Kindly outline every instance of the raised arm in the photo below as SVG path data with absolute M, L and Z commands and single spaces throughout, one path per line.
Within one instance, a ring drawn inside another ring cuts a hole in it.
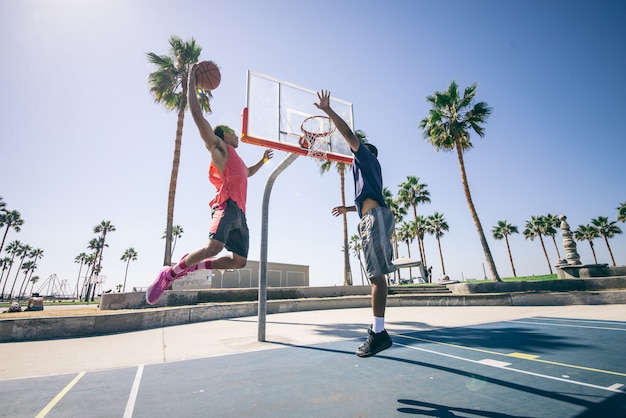
M 228 154 L 227 148 L 221 139 L 215 135 L 212 127 L 204 116 L 198 100 L 195 73 L 197 63 L 191 67 L 188 77 L 188 105 L 193 118 L 197 126 L 202 139 L 206 147 L 212 155 L 212 159 L 214 163 L 221 170 L 225 164 Z
M 247 168 L 247 176 L 249 177 L 253 175 L 266 163 L 273 157 L 273 150 L 271 149 L 266 149 L 264 152 L 262 159 L 260 160 L 255 164 Z
M 330 107 L 330 91 L 321 90 L 317 95 L 319 99 L 319 103 L 314 103 L 315 106 L 326 113 L 347 142 L 353 151 L 356 152 L 360 145 L 360 141 L 345 121 Z

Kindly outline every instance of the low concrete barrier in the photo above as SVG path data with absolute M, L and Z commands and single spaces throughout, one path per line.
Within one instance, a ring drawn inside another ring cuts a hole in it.
M 448 288 L 455 294 L 497 293 L 504 292 L 561 292 L 584 291 L 619 289 L 626 289 L 626 277 L 620 276 L 618 277 L 611 277 L 579 279 L 552 280 L 538 281 L 502 282 L 464 283 L 449 284 Z
M 229 303 L 206 303 L 189 306 L 152 308 L 118 312 L 113 311 L 96 315 L 80 316 L 25 318 L 0 319 L 0 342 L 11 342 L 66 338 L 86 337 L 136 331 L 213 320 L 252 316 L 257 315 L 258 302 L 233 302 Z M 612 290 L 612 291 L 512 293 L 450 295 L 389 295 L 387 307 L 413 306 L 538 306 L 569 305 L 626 304 L 626 290 Z M 272 300 L 267 302 L 267 314 L 328 309 L 363 308 L 371 306 L 371 296 L 363 295 L 337 297 Z

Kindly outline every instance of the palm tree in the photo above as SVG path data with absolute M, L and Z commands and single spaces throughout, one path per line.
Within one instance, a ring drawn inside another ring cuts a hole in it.
M 416 234 L 421 261 L 425 264 L 425 252 L 423 246 L 423 240 L 419 239 L 420 233 L 417 211 L 417 205 L 425 203 L 430 203 L 430 192 L 426 189 L 427 185 L 419 182 L 420 178 L 413 176 L 407 176 L 407 181 L 400 184 L 399 186 L 398 201 L 403 204 L 407 209 L 412 206 L 413 210 L 414 219 L 416 226 Z M 420 235 L 423 236 L 423 231 Z
M 350 237 L 350 246 L 354 255 L 357 257 L 360 267 L 361 277 L 362 281 L 362 285 L 364 285 L 364 275 L 365 271 L 363 263 L 361 257 L 362 246 L 360 236 L 357 234 L 355 234 Z
M 2 279 L 4 278 L 4 273 L 8 270 L 9 270 L 12 264 L 12 259 L 9 257 L 3 257 L 5 258 L 0 259 L 0 266 L 1 270 L 0 275 L 0 283 L 2 283 Z M 2 300 L 3 296 L 0 292 L 0 300 L 1 298 Z M 8 275 L 7 273 L 7 277 L 8 279 Z
M 177 239 L 181 237 L 184 232 L 182 226 L 178 225 L 174 225 L 172 228 L 172 233 L 173 241 L 171 251 L 170 258 L 173 257 L 173 254 L 175 250 L 175 246 L 177 242 Z M 167 236 L 167 229 L 166 229 L 163 234 L 161 238 L 166 240 Z
M 0 196 L 0 213 L 6 213 L 6 202 L 4 202 L 4 200 L 2 196 Z
M 8 264 L 9 266 L 3 286 L 1 295 L 4 300 L 6 285 L 8 282 L 9 276 L 16 256 L 22 247 L 22 243 L 18 240 L 15 240 L 8 244 L 6 248 L 6 252 L 11 256 L 10 261 Z
M 411 221 L 412 222 L 404 222 L 400 223 L 397 227 L 397 236 L 399 240 L 406 243 L 407 247 L 408 254 L 408 258 L 411 258 L 410 245 L 411 241 L 415 238 L 415 223 Z M 409 271 L 410 279 L 413 279 L 412 273 L 412 269 L 413 268 L 409 267 Z
M 617 220 L 622 222 L 626 222 L 626 201 L 619 205 L 617 209 L 618 211 L 618 218 Z
M 30 293 L 32 294 L 34 289 L 34 285 L 40 280 L 40 277 L 38 276 L 32 276 L 29 281 L 31 282 L 31 291 Z
M 394 199 L 392 194 L 388 187 L 384 186 L 382 192 L 385 203 L 390 210 L 394 218 L 394 223 L 399 224 L 403 219 L 407 212 L 405 207 L 399 204 L 398 200 Z M 394 258 L 397 259 L 398 257 L 398 239 L 395 227 L 394 229 L 392 239 L 393 240 L 394 254 Z M 394 272 L 395 282 L 399 284 L 399 273 L 397 269 Z
M 8 211 L 4 210 L 3 213 L 0 213 L 0 228 L 6 226 L 2 241 L 0 245 L 0 253 L 4 247 L 5 240 L 10 229 L 12 229 L 16 232 L 20 232 L 22 226 L 24 222 L 21 218 L 20 212 L 16 210 Z
M 84 291 L 89 288 L 88 284 L 90 280 L 89 279 L 90 277 L 89 270 L 94 268 L 95 264 L 96 257 L 96 253 L 94 252 L 95 253 L 88 254 L 86 258 L 85 259 L 86 272 L 81 290 L 79 300 L 82 300 Z M 92 242 L 97 241 L 95 238 Z M 90 244 L 91 246 L 91 241 Z
M 600 237 L 598 230 L 594 226 L 590 225 L 579 225 L 578 229 L 574 231 L 574 238 L 578 241 L 588 240 L 594 259 L 594 263 L 598 264 L 593 242 L 594 239 Z
M 509 223 L 505 220 L 501 220 L 492 230 L 493 237 L 497 240 L 505 239 L 506 244 L 509 257 L 512 269 L 513 275 L 516 278 L 516 272 L 510 248 L 508 237 L 513 234 L 519 233 L 518 231 L 518 227 Z
M 17 272 L 14 279 L 11 289 L 9 293 L 9 299 L 13 298 L 12 297 L 14 288 L 16 283 L 25 258 L 27 257 L 29 252 L 31 249 L 30 245 L 24 244 L 19 247 L 15 255 L 20 258 L 20 262 L 17 269 Z
M 87 259 L 87 255 L 85 252 L 81 252 L 74 260 L 75 263 L 80 263 L 80 265 L 77 279 L 76 290 L 76 298 L 80 300 L 79 291 L 80 276 L 81 274 L 83 265 L 85 265 Z
M 126 266 L 124 282 L 123 287 L 123 292 L 125 292 L 125 288 L 128 270 L 129 265 L 130 261 L 136 261 L 138 255 L 134 248 L 130 247 L 130 248 L 126 249 L 121 258 L 122 261 L 126 261 Z
M 172 235 L 175 197 L 181 150 L 184 117 L 187 104 L 187 84 L 189 71 L 192 65 L 198 61 L 202 50 L 196 43 L 193 37 L 190 42 L 185 42 L 179 37 L 174 35 L 169 38 L 170 49 L 168 55 L 160 55 L 151 52 L 146 54 L 148 61 L 155 66 L 156 70 L 148 75 L 148 82 L 150 91 L 155 98 L 155 102 L 163 104 L 167 110 L 174 110 L 178 114 L 174 151 L 168 196 L 164 265 L 170 267 L 172 254 Z M 198 90 L 200 107 L 206 112 L 210 112 L 209 100 L 212 97 L 210 91 Z
M 427 96 L 426 100 L 432 105 L 429 115 L 418 124 L 423 131 L 423 136 L 434 146 L 437 151 L 456 151 L 460 167 L 461 178 L 464 192 L 472 218 L 476 227 L 483 250 L 490 272 L 492 281 L 501 281 L 499 276 L 474 204 L 472 200 L 463 157 L 463 152 L 471 149 L 473 145 L 470 140 L 470 129 L 481 137 L 485 137 L 483 125 L 491 113 L 491 108 L 484 102 L 480 102 L 471 107 L 477 88 L 476 84 L 466 88 L 463 97 L 459 97 L 458 84 L 453 80 L 447 90 L 442 92 L 437 91 L 431 96 Z
M 549 213 L 543 217 L 546 224 L 546 227 L 544 231 L 544 235 L 551 236 L 557 253 L 557 257 L 560 261 L 561 258 L 559 249 L 555 238 L 557 231 L 560 227 L 561 221 L 558 216 Z
M 87 291 L 85 295 L 85 301 L 89 301 L 90 296 L 93 288 L 95 294 L 95 289 L 94 282 L 95 278 L 92 276 L 97 276 L 100 272 L 100 268 L 98 264 L 99 255 L 105 245 L 104 241 L 101 236 L 90 240 L 88 247 L 89 250 L 90 248 L 93 252 L 93 261 L 91 265 L 91 273 L 87 275 L 89 278 L 88 282 Z
M 38 248 L 35 248 L 29 251 L 28 257 L 30 258 L 29 269 L 22 268 L 31 275 L 27 278 L 25 274 L 25 279 L 20 287 L 20 291 L 19 295 L 21 295 L 22 291 L 26 291 L 28 282 L 30 278 L 33 274 L 37 266 L 36 262 L 43 257 L 44 251 Z
M 616 264 L 607 238 L 613 238 L 617 234 L 621 234 L 622 230 L 616 225 L 617 221 L 609 221 L 608 217 L 598 216 L 600 217 L 591 220 L 592 224 L 598 231 L 599 235 L 603 237 L 607 246 L 612 262 L 612 266 L 616 266 Z
M 441 263 L 442 267 L 442 271 L 444 276 L 446 275 L 444 263 L 441 246 L 440 239 L 449 228 L 447 222 L 442 214 L 436 212 L 427 218 L 428 222 L 428 226 L 427 231 L 435 236 L 437 240 Z
M 22 270 L 24 274 L 24 277 L 21 284 L 17 294 L 18 301 L 23 296 L 23 292 L 27 289 L 28 280 L 28 276 L 29 272 L 34 271 L 36 267 L 36 263 L 32 260 L 28 260 L 30 261 L 25 261 L 22 265 Z
M 105 244 L 106 240 L 106 236 L 108 232 L 112 232 L 116 231 L 115 226 L 111 224 L 111 221 L 106 221 L 102 220 L 100 224 L 94 227 L 94 233 L 100 233 L 101 244 L 99 249 L 99 253 L 96 271 L 98 276 L 102 269 L 102 262 L 104 246 L 105 247 L 109 246 Z M 93 301 L 95 296 L 96 286 L 93 286 L 93 293 L 90 299 Z
M 415 232 L 417 240 L 421 243 L 422 253 L 423 251 L 422 258 L 422 263 L 426 270 L 428 265 L 425 251 L 424 238 L 428 228 L 428 220 L 426 216 L 422 215 L 417 215 L 414 222 L 415 226 Z M 431 279 L 429 276 L 428 280 L 430 283 Z
M 553 274 L 552 268 L 549 259 L 545 246 L 543 239 L 544 231 L 546 227 L 543 217 L 539 216 L 532 216 L 530 221 L 527 221 L 523 233 L 525 239 L 529 239 L 534 240 L 534 238 L 539 237 L 547 263 L 548 263 L 550 274 Z

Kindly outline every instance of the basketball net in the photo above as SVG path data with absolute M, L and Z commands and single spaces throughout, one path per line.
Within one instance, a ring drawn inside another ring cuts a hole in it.
M 301 145 L 307 149 L 307 156 L 320 160 L 327 160 L 327 155 L 330 150 L 330 135 L 334 132 L 335 128 L 328 116 L 311 116 L 304 120 L 301 126 L 301 130 L 303 134 L 301 138 Z

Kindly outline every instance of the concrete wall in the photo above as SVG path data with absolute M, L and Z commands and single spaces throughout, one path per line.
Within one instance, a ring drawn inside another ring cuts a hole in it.
M 504 282 L 468 283 L 459 283 L 446 286 L 455 294 L 493 293 L 508 292 L 560 292 L 621 289 L 626 289 L 626 275 L 619 277 L 612 277 L 581 279 L 556 280 L 536 281 Z
M 48 339 L 85 337 L 143 330 L 212 320 L 253 316 L 257 315 L 258 302 L 236 302 L 238 303 L 204 304 L 191 306 L 144 309 L 97 315 L 81 316 L 26 318 L 15 318 L 0 320 L 0 342 L 30 341 Z M 582 292 L 542 292 L 452 295 L 388 295 L 387 307 L 410 306 L 550 306 L 565 305 L 626 304 L 626 290 Z M 313 298 L 267 301 L 267 314 L 327 309 L 360 308 L 371 307 L 371 297 L 355 295 L 331 298 Z
M 156 305 L 158 307 L 192 305 L 200 303 L 219 302 L 231 302 L 254 301 L 258 300 L 258 288 L 242 288 L 240 289 L 211 289 L 189 290 L 174 290 L 165 292 Z M 371 291 L 370 286 L 330 286 L 328 287 L 305 287 L 267 288 L 267 300 L 332 297 L 369 295 Z M 134 309 L 151 308 L 146 302 L 144 292 L 130 292 L 128 293 L 115 293 L 103 294 L 100 303 L 100 309 L 105 310 Z

